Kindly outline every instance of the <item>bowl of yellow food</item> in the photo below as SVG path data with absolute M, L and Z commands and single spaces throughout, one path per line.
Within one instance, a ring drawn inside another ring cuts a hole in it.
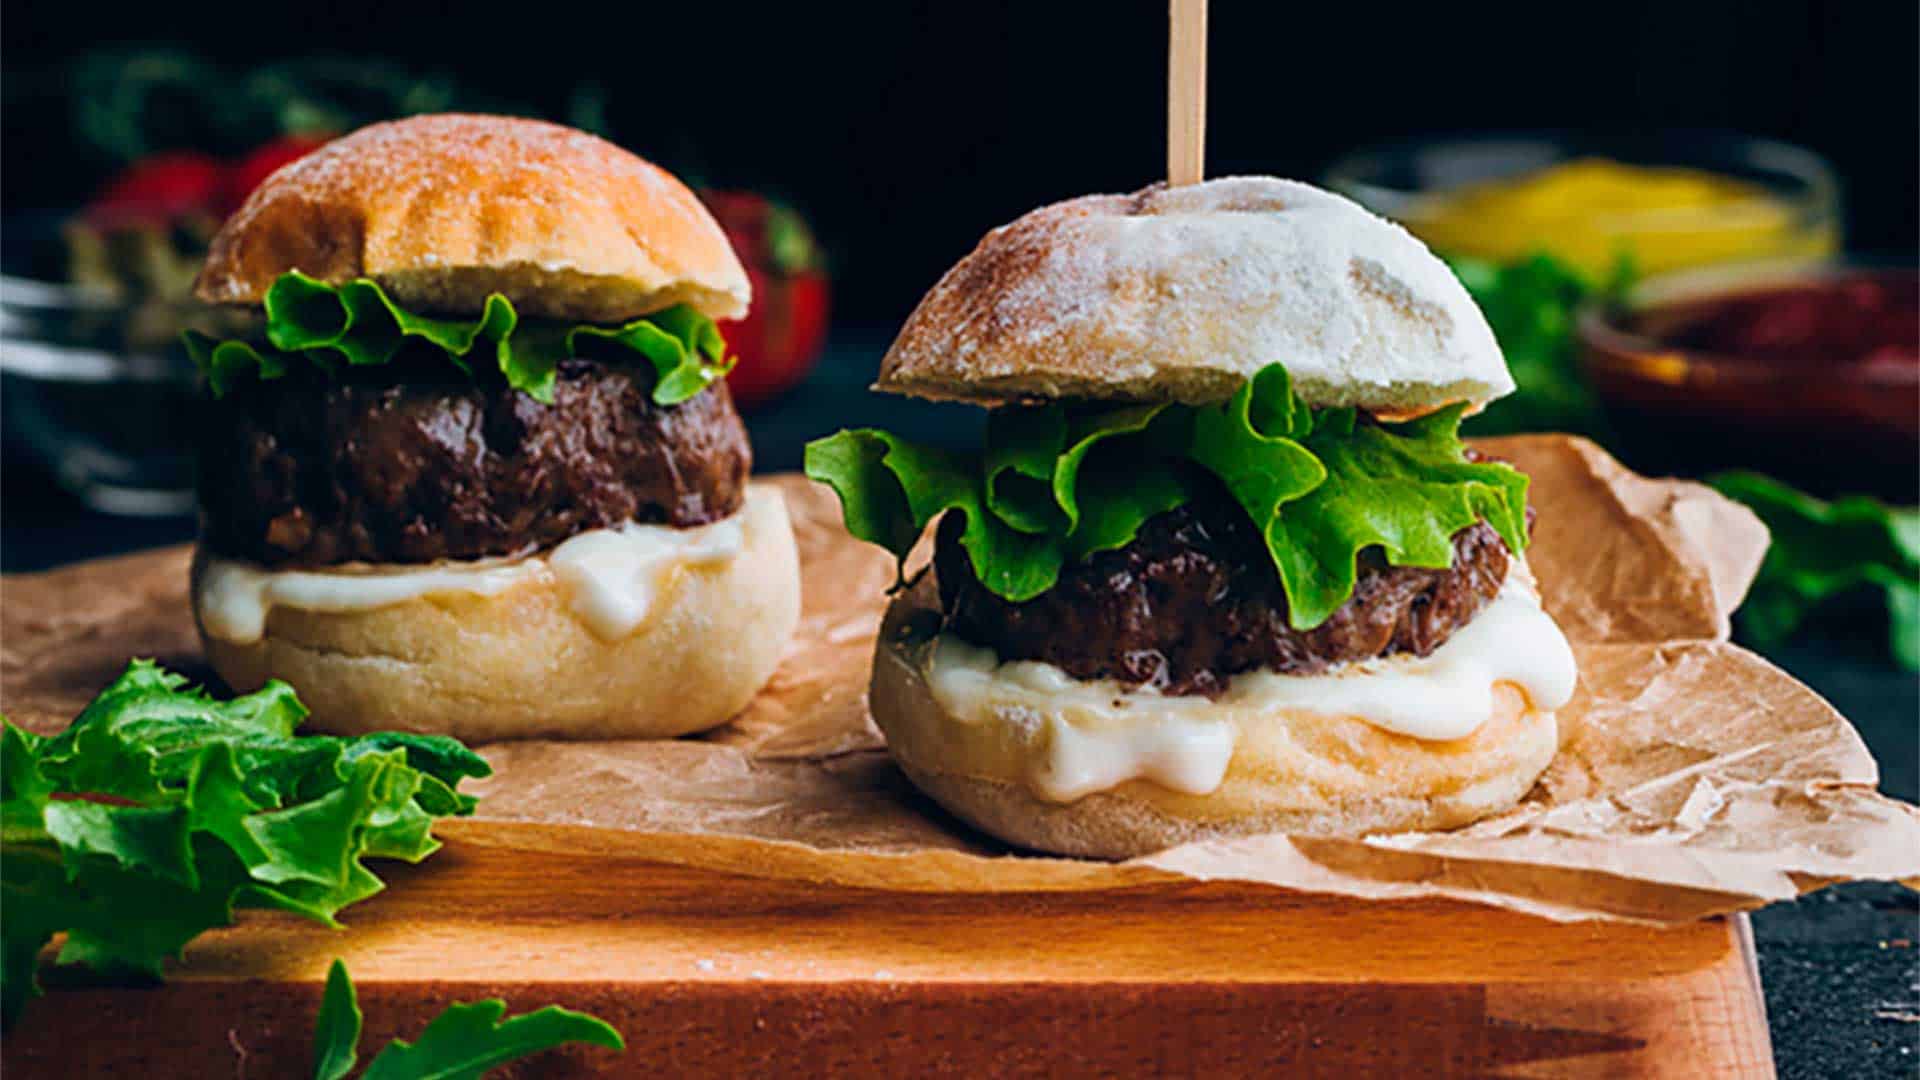
M 1733 262 L 1828 258 L 1841 243 L 1840 192 L 1831 167 L 1819 155 L 1788 144 L 1736 135 L 1673 133 L 1656 136 L 1612 139 L 1594 136 L 1533 135 L 1442 138 L 1399 142 L 1360 150 L 1333 164 L 1326 176 L 1327 185 L 1400 222 L 1444 256 L 1510 263 L 1544 252 L 1596 280 L 1606 280 L 1626 265 L 1638 276 Z

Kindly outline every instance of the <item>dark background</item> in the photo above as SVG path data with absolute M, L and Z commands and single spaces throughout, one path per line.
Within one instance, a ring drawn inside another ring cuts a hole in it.
M 741 0 L 721 5 L 106 3 L 10 2 L 4 25 L 5 149 L 0 194 L 7 210 L 72 204 L 102 177 L 102 165 L 74 152 L 64 86 L 75 53 L 118 43 L 179 42 L 232 66 L 315 53 L 386 56 L 560 118 L 577 87 L 603 93 L 610 136 L 690 178 L 781 191 L 812 216 L 835 258 L 841 325 L 895 327 L 921 292 L 986 229 L 1043 202 L 1091 191 L 1134 189 L 1164 172 L 1165 4 L 1163 0 L 809 4 Z M 1873 252 L 1911 254 L 1916 236 L 1916 10 L 1913 0 L 1645 0 L 1568 6 L 1517 0 L 1460 4 L 1303 4 L 1218 0 L 1211 7 L 1209 172 L 1265 172 L 1314 180 L 1336 155 L 1384 137 L 1459 130 L 1558 129 L 1615 133 L 1677 128 L 1732 130 L 1800 143 L 1828 156 L 1844 179 L 1852 246 Z
M 5 102 L 0 197 L 9 224 L 79 204 L 113 168 L 75 143 L 70 86 L 77 55 L 107 47 L 173 43 L 233 67 L 316 54 L 389 57 L 422 74 L 450 74 L 470 96 L 513 102 L 562 120 L 580 90 L 605 101 L 605 134 L 693 181 L 778 192 L 809 214 L 834 260 L 834 342 L 816 378 L 776 408 L 750 416 L 763 468 L 793 468 L 802 439 L 843 423 L 934 429 L 953 420 L 861 393 L 888 335 L 930 283 L 987 229 L 1044 202 L 1091 191 L 1133 190 L 1163 174 L 1165 1 L 800 4 L 740 0 L 722 5 L 187 4 L 14 1 L 6 9 L 0 63 Z M 1567 6 L 1523 0 L 1454 4 L 1213 2 L 1210 54 L 1209 173 L 1262 172 L 1317 180 L 1331 160 L 1363 144 L 1400 136 L 1509 129 L 1629 134 L 1680 129 L 1733 131 L 1796 142 L 1826 156 L 1841 176 L 1851 249 L 1908 259 L 1915 252 L 1920 181 L 1916 75 L 1920 6 L 1911 0 L 1640 0 Z M 1915 1046 L 1916 929 L 1914 893 L 1864 884 L 1774 907 L 1754 919 L 1782 1075 L 1912 1075 Z M 1915 681 L 1889 665 L 1878 603 L 1870 597 L 1832 614 L 1772 657 L 1821 691 L 1858 722 L 1883 765 L 1886 791 L 1911 800 L 1920 790 Z M 191 520 L 99 519 L 9 454 L 5 472 L 7 569 L 23 569 L 190 538 Z M 27 229 L 0 233 L 12 265 Z

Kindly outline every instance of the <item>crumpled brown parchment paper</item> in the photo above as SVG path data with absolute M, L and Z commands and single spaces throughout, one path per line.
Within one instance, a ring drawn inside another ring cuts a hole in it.
M 1276 835 L 1188 845 L 1118 864 L 1016 854 L 945 816 L 892 768 L 863 703 L 872 641 L 894 572 L 889 555 L 845 536 L 832 495 L 795 476 L 773 477 L 792 510 L 806 574 L 802 627 L 771 685 L 731 724 L 702 738 L 657 742 L 498 744 L 484 749 L 497 775 L 472 786 L 483 798 L 475 818 L 445 823 L 443 833 L 466 843 L 649 858 L 724 870 L 898 890 L 1009 891 L 1107 888 L 1181 879 L 1229 879 L 1360 898 L 1450 897 L 1563 919 L 1687 920 L 1761 905 L 1837 881 L 1862 878 L 1920 879 L 1920 810 L 1876 794 L 1877 768 L 1853 728 L 1818 696 L 1760 658 L 1727 642 L 1728 622 L 1764 554 L 1767 534 L 1751 513 L 1697 484 L 1636 477 L 1591 443 L 1561 436 L 1522 436 L 1486 445 L 1532 475 L 1538 522 L 1530 558 L 1548 607 L 1573 642 L 1582 667 L 1580 691 L 1561 715 L 1561 754 L 1521 807 L 1458 831 L 1335 840 Z M 170 549 L 6 579 L 0 587 L 0 706 L 16 721 L 43 732 L 61 727 L 136 654 L 205 676 L 185 601 L 187 551 Z

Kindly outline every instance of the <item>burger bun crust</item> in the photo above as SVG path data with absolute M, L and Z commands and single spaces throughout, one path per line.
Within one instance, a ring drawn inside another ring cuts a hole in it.
M 216 235 L 194 291 L 202 301 L 225 304 L 260 304 L 276 278 L 295 269 L 331 284 L 370 277 L 409 310 L 477 314 L 490 293 L 504 294 L 523 315 L 603 323 L 621 322 L 685 302 L 716 320 L 744 315 L 750 300 L 748 276 L 716 221 L 689 189 L 665 171 L 598 137 L 556 124 L 497 116 L 435 114 L 375 124 L 342 137 L 279 169 L 256 189 Z
M 990 233 L 925 296 L 884 358 L 877 389 L 924 397 L 997 404 L 1059 398 L 1201 404 L 1229 397 L 1250 375 L 1276 361 L 1286 364 L 1297 392 L 1313 407 L 1361 407 L 1382 416 L 1418 415 L 1461 400 L 1480 405 L 1515 386 L 1485 318 L 1449 269 L 1411 234 L 1341 196 L 1296 181 L 1238 176 L 1173 189 L 1159 184 L 1129 195 L 1091 195 L 1039 208 Z

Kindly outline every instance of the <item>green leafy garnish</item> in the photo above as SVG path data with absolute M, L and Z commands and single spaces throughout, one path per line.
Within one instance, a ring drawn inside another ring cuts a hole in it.
M 552 403 L 558 363 L 599 341 L 642 355 L 657 374 L 652 399 L 663 407 L 685 402 L 728 372 L 725 343 L 715 323 L 689 306 L 681 305 L 612 327 L 522 321 L 505 295 L 490 295 L 478 320 L 427 317 L 401 308 L 376 282 L 365 278 L 334 286 L 294 271 L 280 275 L 264 298 L 266 346 L 235 340 L 217 340 L 195 331 L 185 333 L 187 349 L 216 396 L 223 395 L 239 378 L 281 378 L 301 360 L 332 370 L 335 365 L 380 365 L 392 362 L 411 341 L 438 350 L 463 371 L 472 372 L 472 365 L 490 344 L 493 360 L 509 385 L 548 405 Z
M 1317 413 L 1312 430 L 1300 444 L 1325 467 L 1325 480 L 1290 502 L 1257 505 L 1263 513 L 1272 513 L 1264 533 L 1289 599 L 1290 623 L 1297 629 L 1313 628 L 1347 601 L 1356 586 L 1358 552 L 1378 545 L 1391 565 L 1440 569 L 1453 563 L 1452 535 L 1483 520 L 1489 523 L 1513 552 L 1523 551 L 1528 540 L 1524 516 L 1528 478 L 1511 467 L 1466 461 L 1457 431 L 1464 406 L 1456 406 L 1395 428 L 1358 424 L 1351 409 Z
M 470 814 L 476 800 L 455 790 L 462 778 L 488 775 L 486 762 L 449 737 L 393 734 L 343 738 L 293 736 L 308 713 L 284 682 L 223 703 L 149 661 L 135 661 L 60 736 L 42 737 L 0 722 L 0 888 L 5 892 L 0 996 L 8 1026 L 35 993 L 38 952 L 58 933 L 67 933 L 59 961 L 158 978 L 164 961 L 205 930 L 231 924 L 235 908 L 275 908 L 333 925 L 337 911 L 384 888 L 363 860 L 372 857 L 420 861 L 440 846 L 430 833 L 435 817 Z
M 1607 430 L 1598 395 L 1579 369 L 1576 327 L 1577 311 L 1590 300 L 1608 301 L 1623 294 L 1635 275 L 1631 260 L 1622 257 L 1609 281 L 1595 281 L 1556 257 L 1541 253 L 1507 264 L 1466 257 L 1449 258 L 1449 264 L 1487 318 L 1518 388 L 1497 410 L 1489 410 L 1469 422 L 1476 435 L 1529 431 L 1565 431 L 1603 437 Z
M 979 460 L 919 446 L 877 429 L 848 430 L 808 444 L 805 453 L 806 474 L 833 487 L 841 498 L 846 526 L 855 537 L 887 547 L 902 561 L 925 525 L 949 509 L 965 516 L 964 544 L 977 576 L 994 592 L 1016 600 L 1031 598 L 1052 587 L 1063 561 L 1063 547 L 1056 536 L 1026 532 L 986 509 L 985 472 Z
M 1830 597 L 1859 586 L 1878 586 L 1884 591 L 1890 619 L 1890 642 L 1894 659 L 1910 670 L 1920 670 L 1920 509 L 1895 509 L 1867 496 L 1849 496 L 1825 503 L 1770 478 L 1751 472 L 1728 472 L 1709 478 L 1714 488 L 1752 508 L 1770 530 L 1771 543 L 1754 584 L 1739 613 L 1742 635 L 1762 650 L 1784 643 L 1812 610 Z
M 1149 518 L 1183 504 L 1190 497 L 1187 484 L 1173 459 L 1191 442 L 1192 417 L 1164 406 L 1136 406 L 1078 416 L 1055 468 L 1050 488 L 1067 524 L 1067 557 L 1077 562 L 1091 554 L 1125 546 Z
M 417 1042 L 393 1041 L 372 1060 L 361 1080 L 474 1080 L 490 1069 L 566 1044 L 580 1042 L 624 1051 L 624 1042 L 617 1031 L 597 1017 L 553 1006 L 502 1020 L 506 1006 L 499 998 L 449 1007 L 426 1026 Z M 314 1051 L 314 1080 L 345 1080 L 356 1063 L 363 1018 L 352 982 L 342 962 L 333 961 L 316 1027 Z
M 364 1020 L 351 979 L 342 961 L 336 958 L 330 967 L 316 1023 L 313 1052 L 315 1080 L 345 1080 L 358 1062 L 358 1045 Z
M 1064 564 L 1129 543 L 1148 518 L 1188 502 L 1198 475 L 1209 473 L 1221 482 L 1261 531 L 1289 601 L 1289 620 L 1298 629 L 1315 627 L 1352 596 L 1359 551 L 1378 546 L 1392 565 L 1441 568 L 1451 564 L 1453 534 L 1486 520 L 1515 552 L 1525 548 L 1526 477 L 1506 465 L 1469 461 L 1458 435 L 1461 406 L 1401 425 L 1364 421 L 1351 409 L 1314 411 L 1293 392 L 1285 368 L 1276 364 L 1259 371 L 1231 400 L 1202 408 L 1173 404 L 1088 410 L 1059 405 L 995 411 L 982 453 L 963 455 L 927 449 L 875 429 L 844 431 L 807 446 L 806 473 L 837 491 L 849 533 L 890 549 L 902 562 L 928 523 L 948 510 L 965 515 L 961 543 L 978 578 L 991 592 L 1018 603 L 1052 588 Z

